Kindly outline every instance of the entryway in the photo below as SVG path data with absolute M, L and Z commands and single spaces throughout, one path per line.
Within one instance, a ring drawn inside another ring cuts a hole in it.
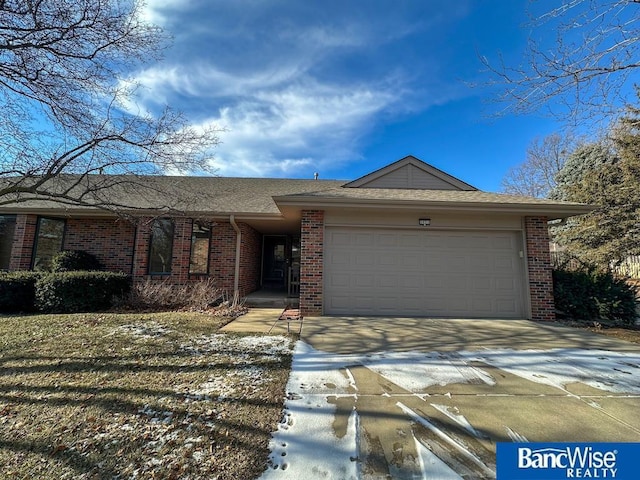
M 264 235 L 263 240 L 261 285 L 263 291 L 281 292 L 291 297 L 299 297 L 300 261 L 300 235 Z

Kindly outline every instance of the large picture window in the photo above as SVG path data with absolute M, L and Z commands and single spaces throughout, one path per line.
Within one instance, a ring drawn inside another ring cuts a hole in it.
M 16 222 L 16 215 L 0 215 L 0 270 L 8 270 L 11 258 L 12 248 Z
M 209 257 L 211 234 L 211 228 L 198 222 L 194 221 L 192 227 L 190 260 L 189 274 L 207 274 L 208 272 Z
M 153 223 L 151 232 L 148 271 L 149 275 L 162 274 L 167 274 L 171 273 L 172 256 L 172 252 L 174 232 L 174 223 L 169 219 L 156 219 Z
M 39 217 L 37 227 L 37 232 L 34 251 L 32 266 L 34 270 L 49 270 L 52 258 L 62 250 L 65 224 L 64 220 L 60 219 Z

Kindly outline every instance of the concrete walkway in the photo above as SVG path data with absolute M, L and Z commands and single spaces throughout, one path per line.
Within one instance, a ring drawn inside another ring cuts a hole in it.
M 544 351 L 526 368 L 533 372 L 552 366 L 559 372 L 575 371 L 575 365 L 563 362 L 562 350 L 591 359 L 589 351 L 606 356 L 606 352 L 627 352 L 638 358 L 640 346 L 605 336 L 557 325 L 518 320 L 310 317 L 304 319 L 301 340 L 318 350 L 347 357 L 354 354 L 370 355 L 375 352 L 442 352 L 443 362 L 458 358 L 462 377 L 473 371 L 482 371 L 494 380 L 493 384 L 474 380 L 432 386 L 420 391 L 411 391 L 394 382 L 393 373 L 380 374 L 363 364 L 349 365 L 344 373 L 354 380 L 356 395 L 346 397 L 327 385 L 322 395 L 330 402 L 336 403 L 334 426 L 345 425 L 354 407 L 359 417 L 358 443 L 361 478 L 421 478 L 416 457 L 416 441 L 420 442 L 464 478 L 494 478 L 496 442 L 526 441 L 535 442 L 559 441 L 640 442 L 640 393 L 640 365 L 628 364 L 627 382 L 633 392 L 618 393 L 587 385 L 588 373 L 581 373 L 586 380 L 558 387 L 541 381 L 532 381 L 523 376 L 481 361 L 470 362 L 455 352 L 501 352 L 517 361 L 528 360 L 526 351 Z M 257 309 L 224 327 L 225 331 L 265 333 L 282 310 Z M 480 463 L 452 446 L 456 443 L 465 447 Z M 272 333 L 287 333 L 285 323 L 276 325 Z M 423 425 L 436 426 L 433 431 Z M 413 417 L 406 414 L 407 410 L 413 411 Z
M 224 326 L 220 331 L 230 333 L 257 333 L 264 334 L 269 333 L 275 335 L 288 334 L 288 326 L 286 321 L 277 321 L 284 308 L 251 308 L 248 313 L 239 317 L 232 322 Z M 289 329 L 290 333 L 298 333 L 301 326 L 299 322 L 290 322 Z

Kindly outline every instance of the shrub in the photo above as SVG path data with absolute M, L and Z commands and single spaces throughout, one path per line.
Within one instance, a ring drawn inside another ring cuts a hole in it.
M 560 316 L 576 320 L 606 321 L 618 324 L 633 325 L 636 318 L 636 289 L 623 278 L 617 277 L 610 272 L 599 271 L 593 266 L 586 265 L 576 269 L 556 269 L 553 273 L 555 304 Z
M 172 284 L 166 281 L 156 281 L 147 279 L 143 282 L 135 283 L 132 289 L 129 304 L 133 309 L 165 309 L 188 308 L 196 310 L 203 310 L 222 301 L 224 296 L 222 291 L 216 287 L 214 281 L 210 279 L 206 279 L 183 284 Z
M 36 283 L 36 307 L 42 311 L 50 313 L 62 313 L 85 312 L 103 310 L 110 308 L 116 298 L 126 295 L 130 289 L 130 279 L 126 274 L 109 272 L 63 272 L 44 274 Z
M 64 251 L 61 251 L 52 258 L 50 270 L 53 272 L 81 271 L 98 271 L 103 269 L 103 266 L 96 256 L 88 252 L 80 250 L 68 250 Z
M 0 273 L 0 312 L 27 312 L 35 310 L 35 285 L 41 274 L 36 272 L 20 271 L 21 272 Z

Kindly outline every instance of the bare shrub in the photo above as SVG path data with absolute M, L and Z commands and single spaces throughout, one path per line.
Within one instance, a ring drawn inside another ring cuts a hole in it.
M 140 282 L 136 282 L 132 289 L 129 304 L 134 309 L 152 309 L 156 310 L 177 309 L 204 310 L 219 305 L 227 300 L 226 292 L 218 288 L 213 280 L 207 279 L 181 284 L 172 284 L 167 281 L 147 280 Z

